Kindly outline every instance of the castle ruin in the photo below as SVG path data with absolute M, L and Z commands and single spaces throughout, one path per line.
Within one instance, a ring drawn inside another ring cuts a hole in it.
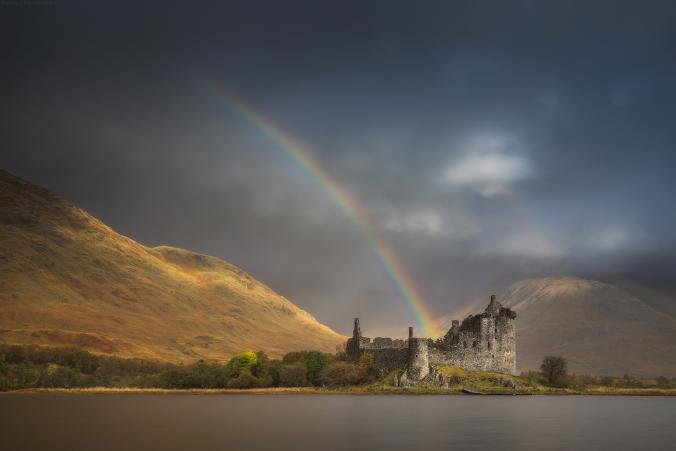
M 516 370 L 515 328 L 514 323 L 517 314 L 510 309 L 502 306 L 492 294 L 489 304 L 483 313 L 466 317 L 461 323 L 453 319 L 451 327 L 443 337 L 436 340 L 429 338 L 417 338 L 413 336 L 413 328 L 409 327 L 408 340 L 377 337 L 372 339 L 362 336 L 359 319 L 355 317 L 353 337 L 347 340 L 346 348 L 347 360 L 353 362 L 359 362 L 362 354 L 367 352 L 373 355 L 376 368 L 383 374 L 393 370 L 405 370 L 403 377 L 413 381 L 421 380 L 429 374 L 431 365 L 437 364 L 457 366 L 474 371 L 491 371 L 514 374 Z

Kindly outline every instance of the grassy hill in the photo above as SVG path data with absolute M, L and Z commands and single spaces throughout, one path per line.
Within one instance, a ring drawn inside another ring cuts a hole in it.
M 510 286 L 499 297 L 502 303 L 517 311 L 517 364 L 520 369 L 537 369 L 544 355 L 560 355 L 567 358 L 572 371 L 580 373 L 650 376 L 657 375 L 676 376 L 676 318 L 666 313 L 657 310 L 625 290 L 614 285 L 597 281 L 569 277 L 555 278 L 525 279 Z
M 77 345 L 94 352 L 175 362 L 191 362 L 199 358 L 223 360 L 243 350 L 263 350 L 275 357 L 290 351 L 302 349 L 334 350 L 345 338 L 319 322 L 312 316 L 232 264 L 216 258 L 173 247 L 149 248 L 117 233 L 100 221 L 51 192 L 0 170 L 0 342 L 16 344 Z

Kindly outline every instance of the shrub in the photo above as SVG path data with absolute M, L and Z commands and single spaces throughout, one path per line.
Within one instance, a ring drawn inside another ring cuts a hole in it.
M 322 370 L 320 374 L 320 380 L 323 385 L 330 386 L 341 386 L 356 385 L 362 383 L 366 378 L 366 374 L 364 369 L 357 365 L 341 361 L 337 361 Z
M 271 360 L 268 364 L 266 377 L 268 378 L 267 381 L 269 384 L 269 386 L 275 386 L 275 387 L 280 385 L 280 373 L 282 366 L 282 362 L 279 360 Z
M 27 352 L 26 347 L 22 346 L 4 346 L 3 353 L 5 357 L 5 361 L 8 363 L 13 364 L 25 363 L 27 356 Z
M 99 366 L 99 362 L 97 356 L 78 348 L 72 348 L 69 353 L 67 365 L 72 368 L 80 372 L 87 374 L 93 374 Z
M 242 371 L 238 376 L 229 380 L 226 387 L 233 388 L 252 388 L 257 387 L 261 385 L 259 379 L 254 376 L 248 371 Z
M 617 381 L 617 382 L 620 387 L 629 388 L 641 388 L 643 385 L 641 381 L 635 378 L 633 378 L 629 375 L 628 374 L 624 374 L 622 378 Z
M 553 356 L 546 356 L 543 360 L 540 368 L 545 378 L 550 385 L 563 385 L 567 374 L 567 362 L 563 357 Z
M 76 347 L 42 347 L 34 345 L 25 346 L 17 345 L 8 346 L 6 345 L 0 349 L 0 353 L 5 354 L 5 360 L 9 363 L 15 364 L 26 363 L 39 365 L 52 363 L 71 368 L 80 372 L 88 374 L 92 374 L 98 369 L 100 357 Z
M 302 351 L 298 352 L 290 352 L 284 355 L 282 359 L 282 363 L 287 365 L 292 364 L 299 362 L 305 362 L 305 356 L 307 352 L 305 351 Z
M 527 372 L 522 372 L 520 376 L 523 382 L 531 386 L 536 386 L 542 383 L 543 376 L 540 372 L 534 371 L 525 371 Z
M 183 373 L 178 370 L 171 370 L 166 372 L 165 372 L 160 375 L 160 381 L 161 387 L 166 388 L 185 388 L 184 384 L 184 380 Z M 111 385 L 115 385 L 113 382 Z
M 600 380 L 596 377 L 591 375 L 585 374 L 571 374 L 566 377 L 564 381 L 565 385 L 569 385 L 580 388 L 599 385 Z
M 4 355 L 0 354 L 0 391 L 6 391 L 10 389 L 10 382 L 8 377 L 9 369 L 8 365 L 4 363 Z
M 373 353 L 367 352 L 361 353 L 359 365 L 369 379 L 375 379 L 377 375 L 377 370 L 375 364 L 375 358 Z
M 308 351 L 306 359 L 307 380 L 313 385 L 317 386 L 321 385 L 320 378 L 320 372 L 330 364 L 331 360 L 330 355 L 319 351 Z
M 229 376 L 233 378 L 239 376 L 243 372 L 251 372 L 253 366 L 257 364 L 258 360 L 258 357 L 256 353 L 251 351 L 247 351 L 239 354 L 232 358 L 228 363 L 226 367 L 229 373 Z
M 282 358 L 282 363 L 286 365 L 290 365 L 302 363 L 306 366 L 306 378 L 311 384 L 317 386 L 321 384 L 319 376 L 322 370 L 329 365 L 332 360 L 331 355 L 315 350 L 310 351 L 289 352 Z
M 656 379 L 656 383 L 659 388 L 671 388 L 672 385 L 670 380 L 663 376 L 661 376 Z
M 202 360 L 193 365 L 173 370 L 166 371 L 159 376 L 160 385 L 166 388 L 217 388 L 226 387 L 230 377 L 230 373 L 227 368 L 217 364 L 211 364 Z
M 201 360 L 191 367 L 189 367 L 189 371 L 188 373 L 190 386 L 200 388 L 212 388 L 223 387 L 227 384 L 230 374 L 221 365 L 215 364 L 211 364 Z
M 334 355 L 334 359 L 340 361 L 345 361 L 347 360 L 346 347 L 346 343 L 343 343 L 339 345 L 336 345 L 336 351 Z
M 96 377 L 90 374 L 86 374 L 78 372 L 74 372 L 70 380 L 71 387 L 94 387 L 98 385 L 98 381 Z M 133 384 L 128 384 L 129 387 Z
M 282 365 L 279 371 L 279 385 L 286 387 L 299 387 L 307 385 L 307 370 L 306 365 L 302 362 L 298 362 L 288 365 Z
M 269 360 L 266 354 L 262 351 L 258 351 L 256 354 L 256 359 L 255 363 L 251 366 L 250 370 L 252 375 L 256 377 L 260 377 L 266 375 L 269 369 Z
M 70 368 L 56 364 L 49 364 L 40 374 L 38 385 L 42 387 L 65 387 L 67 388 L 73 386 L 72 381 L 74 377 L 74 371 Z

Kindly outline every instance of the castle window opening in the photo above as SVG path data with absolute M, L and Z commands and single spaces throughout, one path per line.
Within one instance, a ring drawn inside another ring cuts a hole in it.
M 475 339 L 472 344 L 472 347 L 475 348 L 477 347 L 477 342 Z

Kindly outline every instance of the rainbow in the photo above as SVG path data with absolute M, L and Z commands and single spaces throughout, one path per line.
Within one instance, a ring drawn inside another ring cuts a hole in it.
M 333 200 L 352 221 L 364 235 L 376 260 L 382 268 L 385 275 L 393 285 L 401 298 L 415 318 L 417 325 L 427 337 L 436 336 L 436 327 L 431 315 L 418 291 L 391 249 L 385 242 L 378 237 L 373 226 L 367 221 L 366 216 L 355 200 L 342 187 L 332 180 L 328 173 L 312 158 L 312 154 L 254 109 L 221 87 L 210 83 L 210 87 L 224 100 L 229 108 L 252 125 L 287 154 L 293 162 L 314 180 Z

